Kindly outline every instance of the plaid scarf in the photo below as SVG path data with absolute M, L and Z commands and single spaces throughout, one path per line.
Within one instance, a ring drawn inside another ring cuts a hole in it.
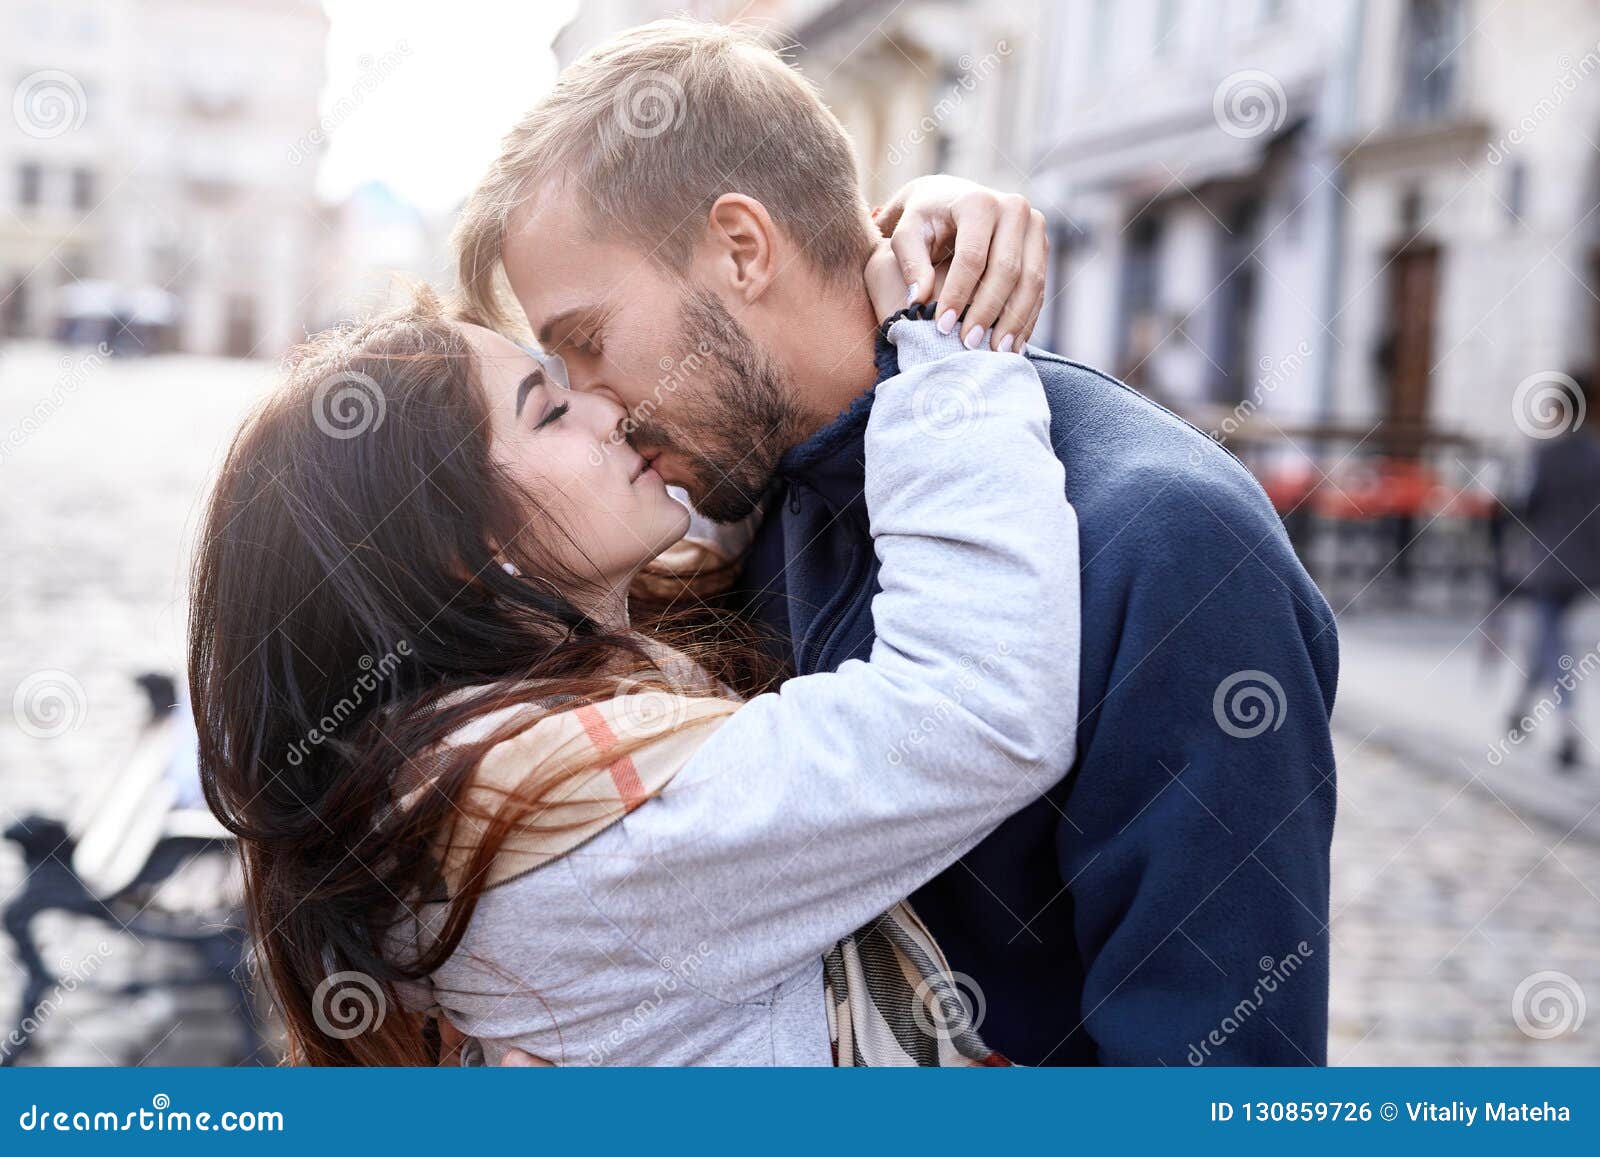
M 609 701 L 546 714 L 519 734 L 494 745 L 480 762 L 467 793 L 470 815 L 488 814 L 536 768 L 555 760 L 566 768 L 581 768 L 531 822 L 514 829 L 496 854 L 485 887 L 495 887 L 556 859 L 591 839 L 660 792 L 739 704 L 729 699 L 687 696 L 668 690 L 643 689 L 664 684 L 635 684 L 632 690 Z M 952 973 L 933 936 L 903 901 L 829 949 L 824 958 L 827 1021 L 836 1064 L 848 1066 L 992 1066 L 1010 1063 L 983 1043 L 959 982 L 967 978 Z M 453 895 L 486 823 L 463 818 L 441 853 L 444 877 Z M 540 712 L 536 704 L 483 716 L 451 737 L 452 744 L 486 738 L 520 711 Z

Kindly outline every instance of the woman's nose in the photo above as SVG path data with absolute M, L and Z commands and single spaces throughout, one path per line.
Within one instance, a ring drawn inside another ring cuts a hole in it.
M 574 405 L 582 405 L 588 413 L 587 420 L 600 437 L 617 436 L 627 415 L 627 410 L 610 390 L 598 389 L 578 394 L 574 399 Z

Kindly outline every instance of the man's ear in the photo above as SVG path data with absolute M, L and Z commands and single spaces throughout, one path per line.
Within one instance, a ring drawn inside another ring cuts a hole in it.
M 770 287 L 779 266 L 780 234 L 763 204 L 747 195 L 730 193 L 720 196 L 708 212 L 706 233 L 696 259 L 701 275 L 710 284 L 723 287 L 736 298 L 747 303 L 755 301 Z

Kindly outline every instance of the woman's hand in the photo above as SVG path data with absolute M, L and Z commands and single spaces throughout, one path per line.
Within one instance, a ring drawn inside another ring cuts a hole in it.
M 907 285 L 902 276 L 899 260 L 888 241 L 879 241 L 866 266 L 865 273 L 866 285 L 875 315 L 881 323 L 891 315 L 907 305 Z
M 873 215 L 876 223 L 890 241 L 903 285 L 912 287 L 909 300 L 903 295 L 895 307 L 929 300 L 937 291 L 939 327 L 948 333 L 963 310 L 962 337 L 970 349 L 984 342 L 997 351 L 1019 351 L 1031 335 L 1042 308 L 1049 247 L 1045 217 L 1020 195 L 1001 193 L 949 175 L 932 175 L 910 181 Z M 936 288 L 935 266 L 947 260 L 951 263 L 942 288 Z
M 442 1013 L 439 1017 L 439 1028 L 441 1044 L 439 1066 L 456 1066 L 460 1064 L 461 1051 L 468 1038 Z M 556 1067 L 550 1062 L 523 1050 L 513 1048 L 508 1050 L 500 1062 L 500 1067 Z

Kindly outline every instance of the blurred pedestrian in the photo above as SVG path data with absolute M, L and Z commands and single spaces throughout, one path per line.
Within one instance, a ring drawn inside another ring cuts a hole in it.
M 1539 696 L 1550 694 L 1573 663 L 1568 641 L 1568 616 L 1574 604 L 1600 587 L 1600 517 L 1595 516 L 1600 496 L 1600 415 L 1596 414 L 1595 380 L 1590 370 L 1571 373 L 1570 412 L 1575 416 L 1569 431 L 1541 445 L 1533 457 L 1529 487 L 1513 511 L 1530 541 L 1529 564 L 1518 588 L 1534 606 L 1535 626 L 1525 683 L 1512 716 L 1511 731 L 1518 730 L 1527 711 Z M 1561 734 L 1557 762 L 1568 771 L 1580 763 L 1579 736 L 1573 715 L 1574 690 L 1567 688 L 1554 695 Z

